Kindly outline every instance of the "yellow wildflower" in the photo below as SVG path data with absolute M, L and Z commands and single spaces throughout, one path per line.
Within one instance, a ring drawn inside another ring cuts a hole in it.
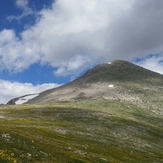
M 11 156 L 14 156 L 14 153 L 11 153 Z

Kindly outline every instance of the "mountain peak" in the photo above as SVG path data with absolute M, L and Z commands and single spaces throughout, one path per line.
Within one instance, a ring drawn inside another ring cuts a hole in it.
M 149 81 L 153 78 L 161 77 L 162 80 L 162 75 L 156 73 L 139 66 L 124 60 L 120 59 L 117 59 L 111 62 L 107 62 L 100 64 L 96 66 L 92 69 L 88 70 L 84 75 L 79 78 L 81 81 L 81 83 L 87 83 L 106 82 L 125 82 L 129 81 L 136 82 L 146 82 L 147 80 Z
M 117 59 L 116 59 L 112 61 L 105 62 L 98 65 L 103 65 L 112 64 L 116 64 L 120 63 L 125 62 L 125 61 L 119 58 Z
M 114 60 L 110 63 L 114 64 L 124 62 L 126 61 L 120 58 L 118 58 Z

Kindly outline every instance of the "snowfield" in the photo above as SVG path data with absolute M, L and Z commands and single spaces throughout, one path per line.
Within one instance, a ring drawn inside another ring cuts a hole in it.
M 17 104 L 22 104 L 26 102 L 29 102 L 27 101 L 38 96 L 40 94 L 33 94 L 31 95 L 27 95 L 23 97 L 21 97 L 14 103 Z

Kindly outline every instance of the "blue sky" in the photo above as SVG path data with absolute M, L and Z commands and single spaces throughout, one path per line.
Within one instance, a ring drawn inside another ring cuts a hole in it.
M 1 0 L 0 5 L 0 103 L 5 103 L 11 98 L 30 93 L 36 93 L 51 88 L 59 86 L 72 80 L 84 73 L 85 71 L 99 63 L 111 61 L 117 58 L 121 58 L 132 62 L 144 67 L 163 74 L 163 12 L 163 0 L 156 0 L 107 0 L 55 0 Z

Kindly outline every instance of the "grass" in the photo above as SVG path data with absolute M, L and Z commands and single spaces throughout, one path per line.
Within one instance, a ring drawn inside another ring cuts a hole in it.
M 26 105 L 6 106 L 0 107 L 0 116 L 1 114 L 0 122 L 0 163 L 24 163 L 28 162 L 39 163 L 51 163 L 55 162 L 68 163 L 130 163 L 149 163 L 155 162 L 159 163 L 163 162 L 163 124 L 162 115 L 158 115 L 150 110 L 143 107 L 142 108 L 132 104 L 127 104 L 119 100 L 112 101 L 110 100 L 99 99 L 97 100 L 83 100 L 71 102 L 57 102 L 49 104 L 39 105 Z

